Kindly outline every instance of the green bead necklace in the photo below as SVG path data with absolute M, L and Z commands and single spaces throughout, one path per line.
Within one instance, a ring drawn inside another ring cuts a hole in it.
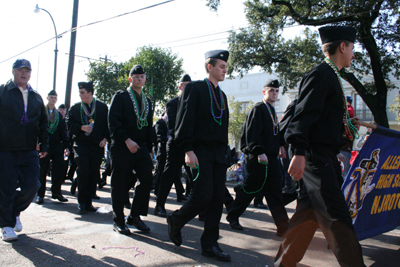
M 350 115 L 349 115 L 347 106 L 346 105 L 346 100 L 345 91 L 340 73 L 338 69 L 335 65 L 329 58 L 325 58 L 324 60 L 334 71 L 337 76 L 339 82 L 342 89 L 343 97 L 344 109 L 344 113 L 343 120 L 345 133 L 347 137 L 351 140 L 358 139 L 359 137 L 359 133 L 357 129 L 353 124 L 351 121 Z
M 48 118 L 48 131 L 50 134 L 54 134 L 54 133 L 57 129 L 59 121 L 59 114 L 57 110 L 57 109 L 54 108 L 52 113 L 51 114 L 48 104 L 46 107 L 46 110 Z

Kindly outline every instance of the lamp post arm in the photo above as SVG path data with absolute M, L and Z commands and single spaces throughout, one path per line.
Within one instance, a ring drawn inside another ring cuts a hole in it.
M 37 8 L 44 11 L 50 16 L 50 17 L 52 21 L 54 27 L 55 33 L 55 42 L 56 40 L 55 48 L 55 52 L 54 69 L 53 87 L 53 90 L 56 90 L 56 78 L 57 62 L 58 44 L 58 37 L 56 28 L 55 23 L 52 16 L 47 10 L 42 8 Z

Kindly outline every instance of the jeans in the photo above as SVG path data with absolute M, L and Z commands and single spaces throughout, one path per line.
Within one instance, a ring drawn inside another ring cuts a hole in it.
M 16 216 L 19 216 L 20 212 L 26 209 L 30 204 L 35 196 L 37 191 L 40 186 L 39 179 L 39 173 L 40 169 L 38 151 L 0 151 L 0 227 L 14 227 L 16 222 Z M 20 187 L 20 191 L 16 189 Z

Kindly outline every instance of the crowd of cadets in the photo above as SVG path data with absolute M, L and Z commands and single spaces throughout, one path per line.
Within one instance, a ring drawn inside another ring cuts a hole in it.
M 274 105 L 277 100 L 280 86 L 278 80 L 267 80 L 262 89 L 263 98 L 251 109 L 243 126 L 241 149 L 245 155 L 246 179 L 235 187 L 236 197 L 234 201 L 226 187 L 229 109 L 226 95 L 218 85 L 225 77 L 229 52 L 225 50 L 213 50 L 205 54 L 205 69 L 208 76 L 203 80 L 193 82 L 187 73 L 180 79 L 179 86 L 181 94 L 168 102 L 163 117 L 156 122 L 153 130 L 153 103 L 142 90 L 146 80 L 145 70 L 139 65 L 135 65 L 129 72 L 129 87 L 114 94 L 109 110 L 107 105 L 93 97 L 93 83 L 78 83 L 81 101 L 71 107 L 64 121 L 65 107 L 55 108 L 57 93 L 53 90 L 47 95 L 48 103 L 45 110 L 48 118 L 49 147 L 47 156 L 40 158 L 40 187 L 37 193 L 36 203 L 40 204 L 44 202 L 46 175 L 52 160 L 52 197 L 62 202 L 69 201 L 61 193 L 61 183 L 67 178 L 72 179 L 77 166 L 77 176 L 71 187 L 71 193 L 78 189 L 78 212 L 82 214 L 98 210 L 92 204 L 92 198 L 96 198 L 96 185 L 104 186 L 107 175 L 111 174 L 111 195 L 114 221 L 113 230 L 118 233 L 127 235 L 131 233 L 129 227 L 134 227 L 143 232 L 150 232 L 149 228 L 140 216 L 147 216 L 151 191 L 153 187 L 157 196 L 155 215 L 167 218 L 168 233 L 171 240 L 177 247 L 183 243 L 181 229 L 194 217 L 201 214 L 204 221 L 204 229 L 201 239 L 202 254 L 223 261 L 231 261 L 230 255 L 222 251 L 218 244 L 219 228 L 223 205 L 227 207 L 228 214 L 226 218 L 232 229 L 243 230 L 238 219 L 254 198 L 265 198 L 277 228 L 276 235 L 284 237 L 275 260 L 275 266 L 294 266 L 301 260 L 316 229 L 320 227 L 341 266 L 364 266 L 360 246 L 355 235 L 347 207 L 340 189 L 342 178 L 336 155 L 344 142 L 342 130 L 344 124 L 347 139 L 353 140 L 355 130 L 347 112 L 344 93 L 340 78 L 339 70 L 349 66 L 354 55 L 352 51 L 356 33 L 352 27 L 321 27 L 320 33 L 326 60 L 306 74 L 300 85 L 299 99 L 290 104 L 281 121 L 278 120 Z M 288 172 L 293 179 L 302 181 L 298 205 L 294 215 L 289 221 L 282 193 L 283 182 L 279 158 L 286 159 L 285 141 L 292 146 L 288 149 L 293 156 Z M 180 209 L 168 214 L 165 208 L 166 199 L 174 182 L 178 201 L 185 202 Z M 101 180 L 100 167 L 107 142 L 109 146 L 108 168 Z M 182 166 L 187 170 L 186 196 L 181 182 Z M 153 176 L 152 146 L 154 141 L 157 165 Z M 63 156 L 74 159 L 67 174 Z M 129 201 L 129 191 L 135 184 L 138 180 L 132 204 Z M 130 207 L 129 217 L 125 218 L 124 207 Z

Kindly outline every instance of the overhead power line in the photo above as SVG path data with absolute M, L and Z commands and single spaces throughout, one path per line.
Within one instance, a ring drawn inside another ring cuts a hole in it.
M 169 0 L 164 2 L 163 2 L 142 8 L 115 16 L 105 19 L 89 23 L 85 25 L 70 29 L 62 33 L 57 36 L 58 37 L 69 32 L 75 31 L 78 29 L 96 24 L 127 15 L 162 5 L 176 0 Z M 53 37 L 43 42 L 13 56 L 7 59 L 0 62 L 1 64 L 13 58 L 31 50 L 52 40 L 57 37 Z M 158 45 L 177 42 L 187 40 L 199 38 L 206 36 L 224 33 L 231 31 L 227 29 L 227 31 L 199 36 L 169 42 L 161 43 Z M 351 17 L 368 13 L 372 13 L 391 9 L 387 8 L 385 9 L 375 10 L 371 10 L 347 15 L 341 17 Z M 283 27 L 283 29 L 304 26 L 315 26 L 311 24 L 316 22 L 311 22 L 304 25 L 292 25 Z M 328 23 L 336 18 L 328 18 L 323 20 L 319 20 L 320 23 L 324 21 Z M 178 45 L 172 47 L 180 47 L 186 45 Z M 253 26 L 250 25 L 244 28 L 249 28 Z M 220 39 L 208 40 L 211 41 L 219 40 Z M 187 45 L 192 45 L 196 43 L 186 44 Z M 127 50 L 121 50 L 124 51 L 128 51 L 133 49 L 129 49 Z M 204 41 L 200 43 L 208 42 Z M 107 52 L 110 53 L 112 52 Z
M 145 7 L 132 11 L 128 12 L 115 16 L 105 19 L 93 22 L 90 23 L 85 25 L 73 28 L 70 29 L 64 32 L 41 43 L 30 48 L 11 57 L 7 59 L 0 62 L 0 64 L 1 64 L 7 61 L 33 49 L 50 41 L 61 36 L 66 33 L 75 31 L 78 29 L 82 28 L 96 24 L 110 20 L 124 16 L 129 14 L 136 13 L 141 11 L 159 6 L 168 3 L 175 1 L 176 0 L 169 0 L 149 6 Z

